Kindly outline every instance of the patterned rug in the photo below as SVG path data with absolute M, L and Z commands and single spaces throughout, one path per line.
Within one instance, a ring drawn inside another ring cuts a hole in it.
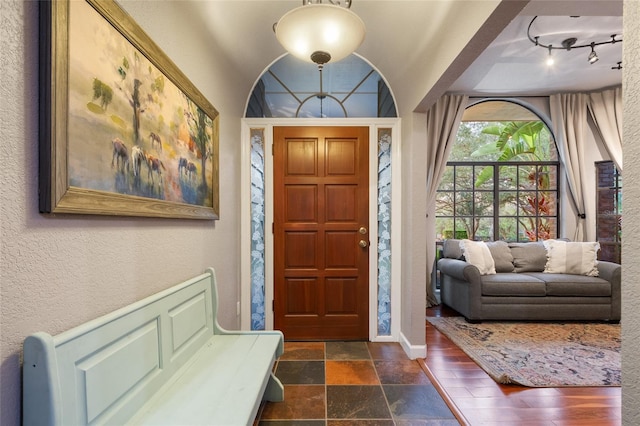
M 621 341 L 619 324 L 584 323 L 550 323 L 488 322 L 477 324 L 469 324 L 461 317 L 427 317 L 427 320 L 459 347 L 497 382 L 507 384 L 512 383 L 530 387 L 609 386 L 621 386 L 621 368 L 620 351 Z

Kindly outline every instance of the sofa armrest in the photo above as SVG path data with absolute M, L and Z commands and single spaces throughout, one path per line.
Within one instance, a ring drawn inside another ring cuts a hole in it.
M 456 259 L 444 258 L 438 261 L 438 269 L 443 273 L 459 280 L 480 284 L 480 272 L 475 266 L 465 261 Z
M 618 288 L 621 278 L 621 265 L 612 262 L 604 261 L 598 261 L 597 267 L 599 272 L 599 277 L 604 279 L 608 281 L 613 284 L 617 281 Z
M 438 260 L 438 266 L 441 275 L 440 288 L 441 292 L 440 294 L 442 302 L 457 311 L 470 321 L 475 321 L 482 320 L 482 298 L 481 293 L 482 283 L 480 274 L 478 268 L 467 262 L 461 260 L 446 258 Z
M 599 277 L 610 282 L 611 286 L 611 293 L 612 303 L 611 301 L 612 316 L 611 320 L 618 321 L 621 319 L 621 265 L 612 262 L 604 261 L 598 261 L 598 265 Z

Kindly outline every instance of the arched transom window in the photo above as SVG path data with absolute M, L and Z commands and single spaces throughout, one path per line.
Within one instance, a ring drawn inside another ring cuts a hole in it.
M 357 55 L 352 55 L 335 63 L 331 62 L 320 68 L 314 64 L 307 63 L 287 54 L 277 61 L 263 74 L 254 87 L 247 108 L 246 117 L 309 118 L 378 117 L 397 117 L 396 110 L 392 95 L 385 82 L 377 71 L 368 63 Z

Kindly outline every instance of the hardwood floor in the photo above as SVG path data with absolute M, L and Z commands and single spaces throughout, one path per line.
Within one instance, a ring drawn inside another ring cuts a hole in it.
M 604 387 L 530 388 L 514 385 L 502 385 L 496 383 L 463 352 L 429 323 L 426 327 L 427 357 L 419 362 L 461 424 L 466 425 L 510 425 L 601 426 L 621 424 L 621 387 Z M 457 314 L 445 307 L 427 308 L 427 316 L 446 316 Z

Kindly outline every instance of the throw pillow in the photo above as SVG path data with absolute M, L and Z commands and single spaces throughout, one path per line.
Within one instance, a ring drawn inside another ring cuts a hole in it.
M 511 253 L 513 257 L 513 262 L 516 272 L 543 272 L 547 261 L 547 255 L 546 250 L 542 242 L 527 242 L 519 243 L 513 242 L 508 244 L 511 250 Z
M 489 249 L 495 264 L 495 268 L 497 273 L 504 272 L 514 272 L 513 257 L 511 251 L 507 242 L 503 241 L 493 241 L 485 243 Z
M 466 239 L 459 242 L 466 261 L 467 262 L 477 267 L 481 275 L 496 274 L 495 264 L 492 256 L 486 243 L 481 241 L 473 241 Z
M 456 239 L 448 239 L 443 242 L 443 257 L 448 258 L 464 260 L 463 255 L 461 248 L 460 240 Z
M 547 250 L 547 260 L 544 273 L 562 273 L 578 275 L 594 276 L 598 276 L 597 262 L 597 253 L 600 248 L 599 242 L 570 242 L 558 240 L 545 240 L 544 245 Z

